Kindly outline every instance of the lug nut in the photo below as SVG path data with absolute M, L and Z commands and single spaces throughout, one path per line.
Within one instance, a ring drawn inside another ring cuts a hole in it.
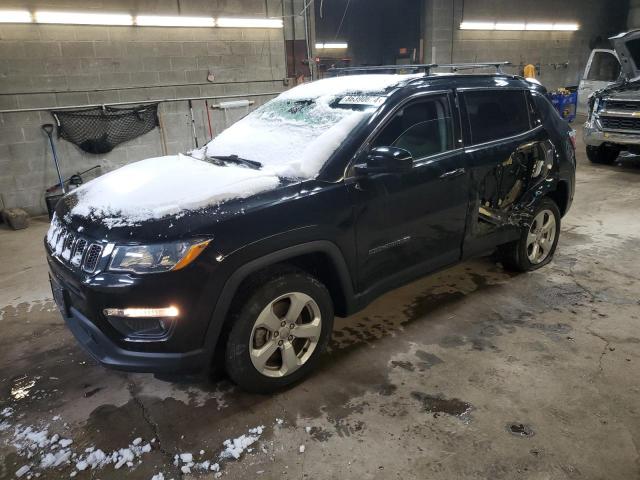
M 277 331 L 273 333 L 274 337 L 278 337 L 279 336 L 279 332 Z
M 281 322 L 281 327 L 285 327 L 286 326 L 286 322 L 284 321 Z
M 283 340 L 280 340 L 278 343 L 279 346 L 282 346 L 283 344 Z
M 293 323 L 291 324 L 290 324 L 289 328 L 292 329 L 296 328 L 295 327 L 295 324 Z
M 288 338 L 289 341 L 293 341 L 294 338 L 293 335 L 290 335 Z

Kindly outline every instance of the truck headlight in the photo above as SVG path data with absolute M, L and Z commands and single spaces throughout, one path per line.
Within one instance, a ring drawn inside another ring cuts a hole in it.
M 173 270 L 179 270 L 185 267 L 195 260 L 212 240 L 194 239 L 190 240 L 167 243 L 144 245 L 120 245 L 115 247 L 109 266 L 109 271 L 130 272 L 140 274 L 165 272 Z

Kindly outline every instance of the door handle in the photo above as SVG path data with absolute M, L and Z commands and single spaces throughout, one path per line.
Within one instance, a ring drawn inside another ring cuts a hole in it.
M 462 175 L 466 172 L 465 168 L 458 168 L 441 174 L 439 178 L 443 179 L 456 177 Z

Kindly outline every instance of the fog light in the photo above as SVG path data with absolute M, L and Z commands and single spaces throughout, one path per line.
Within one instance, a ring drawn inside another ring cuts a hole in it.
M 162 308 L 126 308 L 122 309 L 114 308 L 109 308 L 102 310 L 105 316 L 132 318 L 147 318 L 170 317 L 176 317 L 180 314 L 178 308 L 174 306 Z
M 134 342 L 144 342 L 163 341 L 167 339 L 175 323 L 175 319 L 179 314 L 178 308 L 174 306 L 163 308 L 122 308 L 124 309 L 112 308 L 104 309 L 103 312 L 110 324 L 123 336 L 125 341 Z

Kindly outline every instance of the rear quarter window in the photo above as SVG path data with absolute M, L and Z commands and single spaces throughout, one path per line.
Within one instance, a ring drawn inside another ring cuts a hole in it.
M 464 92 L 464 98 L 470 131 L 471 144 L 474 145 L 508 137 L 528 131 L 530 128 L 529 113 L 524 90 L 481 90 Z

